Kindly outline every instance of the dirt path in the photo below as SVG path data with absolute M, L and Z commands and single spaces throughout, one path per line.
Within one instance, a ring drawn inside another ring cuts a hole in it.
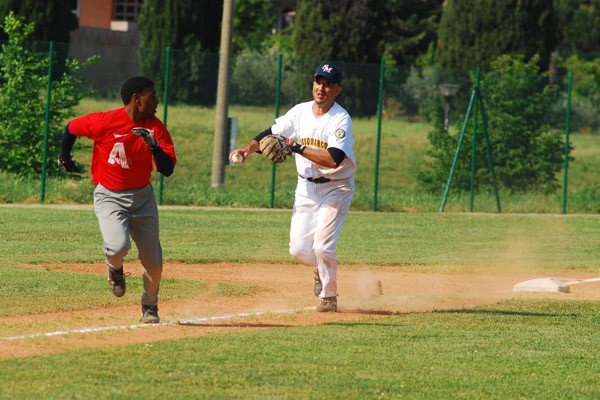
M 264 286 L 270 290 L 259 294 L 236 297 L 203 296 L 183 301 L 162 301 L 159 306 L 162 325 L 156 326 L 139 324 L 139 305 L 128 305 L 62 312 L 0 318 L 0 326 L 3 332 L 11 332 L 0 339 L 0 357 L 16 357 L 128 343 L 145 343 L 237 331 L 277 328 L 374 318 L 384 318 L 394 314 L 465 308 L 488 304 L 515 297 L 575 299 L 599 299 L 600 282 L 573 285 L 571 293 L 513 293 L 512 288 L 517 282 L 540 277 L 539 275 L 507 273 L 431 273 L 403 272 L 399 268 L 389 267 L 342 269 L 338 272 L 339 313 L 316 313 L 313 308 L 319 303 L 312 293 L 312 269 L 295 265 L 223 264 L 195 265 L 185 264 L 167 264 L 163 277 L 202 280 L 210 283 L 225 282 Z M 93 274 L 104 274 L 104 265 L 77 264 L 33 266 L 32 267 Z M 588 274 L 564 273 L 553 277 L 571 279 L 583 279 L 593 277 Z M 142 269 L 139 265 L 129 264 L 128 269 L 135 276 Z M 39 326 L 47 326 L 48 330 L 40 331 Z M 24 337 L 7 341 L 6 337 Z M 72 332 L 89 328 L 93 331 Z M 381 295 L 377 282 L 381 282 L 382 291 Z M 59 332 L 53 336 L 47 332 Z

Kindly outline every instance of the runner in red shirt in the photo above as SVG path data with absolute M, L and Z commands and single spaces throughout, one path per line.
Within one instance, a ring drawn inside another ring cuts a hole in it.
M 173 172 L 176 161 L 174 146 L 170 134 L 164 125 L 155 115 L 158 101 L 153 80 L 139 76 L 129 79 L 122 85 L 120 93 L 125 107 L 105 112 L 96 112 L 74 119 L 67 124 L 63 137 L 59 163 L 68 172 L 79 172 L 79 168 L 71 157 L 71 151 L 77 136 L 85 136 L 94 141 L 91 170 L 94 186 L 94 205 L 104 243 L 104 252 L 108 269 L 108 283 L 114 295 L 120 297 L 125 294 L 126 286 L 123 270 L 123 260 L 131 247 L 130 236 L 135 241 L 143 268 L 144 292 L 142 296 L 142 322 L 147 323 L 158 323 L 158 296 L 163 264 L 162 250 L 159 238 L 159 225 L 158 210 L 151 182 L 153 163 L 159 172 L 169 177 Z

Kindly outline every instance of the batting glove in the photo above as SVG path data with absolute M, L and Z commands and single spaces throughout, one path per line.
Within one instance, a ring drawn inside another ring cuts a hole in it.
M 79 173 L 80 169 L 73 160 L 70 155 L 68 158 L 64 158 L 59 156 L 58 161 L 58 165 L 62 167 L 66 172 L 73 173 Z
M 134 134 L 138 136 L 149 146 L 151 150 L 155 149 L 158 145 L 158 143 L 151 131 L 149 129 L 140 127 L 134 127 L 133 130 Z

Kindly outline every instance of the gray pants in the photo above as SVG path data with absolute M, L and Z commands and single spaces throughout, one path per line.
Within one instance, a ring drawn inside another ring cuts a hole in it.
M 159 225 L 158 210 L 152 186 L 148 185 L 143 188 L 119 191 L 110 190 L 98 184 L 94 192 L 94 202 L 95 210 L 104 242 L 104 251 L 107 265 L 115 269 L 123 268 L 123 260 L 131 247 L 130 234 L 136 244 L 143 269 L 144 292 L 141 301 L 142 305 L 157 305 L 159 288 L 162 272 L 162 250 L 159 239 Z

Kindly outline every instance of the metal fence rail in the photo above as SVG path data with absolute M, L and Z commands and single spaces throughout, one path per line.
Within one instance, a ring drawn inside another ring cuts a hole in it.
M 231 203 L 217 189 L 210 191 L 211 153 L 219 58 L 217 54 L 166 49 L 157 49 L 75 46 L 62 43 L 45 43 L 31 46 L 37 54 L 46 53 L 48 58 L 47 86 L 38 90 L 45 94 L 46 120 L 53 116 L 52 83 L 61 78 L 67 58 L 83 60 L 93 55 L 99 56 L 99 61 L 82 70 L 84 86 L 92 91 L 74 110 L 77 115 L 120 107 L 119 90 L 121 82 L 133 75 L 144 75 L 154 80 L 161 103 L 158 115 L 174 134 L 175 145 L 181 149 L 178 168 L 184 172 L 174 175 L 165 185 L 161 176 L 154 177 L 161 204 L 219 205 L 287 207 L 291 204 L 287 194 L 293 190 L 293 171 L 289 168 L 276 175 L 275 168 L 263 161 L 244 167 L 253 171 L 253 188 L 264 194 Z M 427 129 L 443 123 L 445 129 L 458 133 L 469 114 L 470 97 L 476 85 L 475 71 L 463 71 L 428 68 L 407 68 L 384 64 L 383 59 L 380 64 L 338 63 L 343 71 L 343 94 L 337 99 L 353 116 L 361 173 L 357 178 L 357 194 L 355 203 L 359 209 L 409 210 L 411 201 L 423 204 L 422 198 L 429 196 L 438 204 L 443 194 L 445 206 L 448 193 L 426 194 L 414 178 L 409 185 L 401 179 L 409 168 L 414 176 L 421 159 L 425 159 Z M 321 60 L 292 60 L 280 55 L 243 53 L 233 58 L 230 82 L 230 114 L 237 119 L 237 138 L 241 145 L 273 122 L 273 118 L 296 103 L 310 99 L 310 81 L 315 67 Z M 566 214 L 567 182 L 570 133 L 593 132 L 600 126 L 596 105 L 572 95 L 572 75 L 552 77 L 565 99 L 554 109 L 547 110 L 551 128 L 565 133 L 565 151 L 561 211 Z M 39 179 L 39 202 L 88 202 L 89 185 L 85 175 L 78 181 L 66 185 L 64 176 L 51 176 L 45 166 L 55 162 L 56 155 L 43 153 L 40 157 L 44 166 Z M 32 202 L 31 191 L 24 190 L 21 198 L 8 196 L 8 192 L 18 185 L 35 183 L 18 175 L 1 172 L 0 200 Z M 242 179 L 241 172 L 229 169 L 225 189 L 238 190 Z M 78 162 L 89 163 L 90 143 L 76 144 Z M 39 135 L 39 140 L 58 140 L 63 132 L 46 130 Z M 421 144 L 418 151 L 411 149 L 416 137 Z M 469 211 L 473 211 L 472 199 L 475 188 L 471 188 Z M 493 195 L 492 200 L 484 209 L 494 211 Z M 462 201 L 464 193 L 456 192 L 458 202 Z M 274 196 L 277 189 L 286 196 Z M 408 153 L 397 154 L 404 146 Z M 408 132 L 396 131 L 403 126 Z M 433 202 L 424 208 L 433 209 Z

